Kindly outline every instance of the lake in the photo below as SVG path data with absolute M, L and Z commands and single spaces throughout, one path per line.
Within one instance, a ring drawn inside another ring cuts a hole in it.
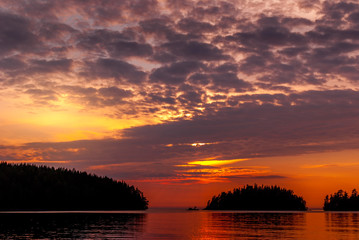
M 298 212 L 260 212 L 226 211 L 191 211 L 171 209 L 151 209 L 146 211 L 86 212 L 0 212 L 0 239 L 105 239 L 314 239 L 331 239 L 342 240 L 359 239 L 359 212 L 324 212 L 320 211 Z

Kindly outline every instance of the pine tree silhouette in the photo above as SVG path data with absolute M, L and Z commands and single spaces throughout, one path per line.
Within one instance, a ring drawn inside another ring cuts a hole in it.
M 323 209 L 326 211 L 359 211 L 359 198 L 358 193 L 356 189 L 353 189 L 352 192 L 351 196 L 346 192 L 342 190 L 339 190 L 335 193 L 330 195 L 330 198 L 327 194 L 324 200 L 324 204 Z
M 107 177 L 102 177 L 75 170 L 70 170 L 63 168 L 54 168 L 24 164 L 9 164 L 4 162 L 0 164 L 0 210 L 133 210 L 143 210 L 148 208 L 148 202 L 141 191 L 133 186 L 130 186 L 123 181 L 116 181 Z
M 217 196 L 213 196 L 212 200 L 209 200 L 205 209 L 208 210 L 302 210 L 306 210 L 306 203 L 303 198 L 295 195 L 292 190 L 287 190 L 278 186 L 259 186 L 255 184 L 254 186 L 248 185 L 241 188 L 237 188 L 232 191 L 223 192 Z

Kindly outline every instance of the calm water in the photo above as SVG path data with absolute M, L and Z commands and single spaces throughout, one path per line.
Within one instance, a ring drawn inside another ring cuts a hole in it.
M 174 210 L 149 210 L 145 212 L 66 212 L 12 213 L 0 213 L 0 239 L 316 239 L 359 239 L 359 213 L 354 212 L 348 213 L 333 212 L 329 213 L 319 212 L 264 212 L 196 211 Z

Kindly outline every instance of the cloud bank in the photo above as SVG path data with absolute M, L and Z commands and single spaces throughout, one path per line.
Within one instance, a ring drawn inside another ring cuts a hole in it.
M 5 1 L 0 2 L 0 92 L 2 99 L 16 97 L 26 99 L 26 107 L 38 109 L 52 108 L 59 112 L 74 106 L 76 111 L 94 112 L 113 119 L 152 119 L 151 124 L 143 123 L 133 127 L 115 130 L 111 138 L 54 142 L 42 141 L 14 146 L 4 144 L 0 149 L 0 159 L 4 161 L 24 161 L 62 164 L 91 169 L 116 169 L 118 175 L 131 179 L 157 179 L 198 180 L 198 176 L 210 176 L 217 180 L 239 177 L 282 177 L 262 169 L 229 167 L 223 175 L 215 172 L 221 167 L 207 167 L 187 164 L 195 160 L 224 160 L 289 155 L 358 148 L 359 128 L 358 124 L 359 36 L 358 26 L 359 4 L 354 1 L 174 1 L 139 0 L 135 1 L 67 1 Z

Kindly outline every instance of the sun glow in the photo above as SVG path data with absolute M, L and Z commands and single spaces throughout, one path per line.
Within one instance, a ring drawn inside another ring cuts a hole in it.
M 207 144 L 208 143 L 193 143 L 190 145 L 196 147 L 199 146 L 203 146 Z
M 249 160 L 247 159 L 234 159 L 232 160 L 210 160 L 196 161 L 188 162 L 189 165 L 193 165 L 210 166 L 214 166 L 223 165 L 232 164 L 234 163 Z

